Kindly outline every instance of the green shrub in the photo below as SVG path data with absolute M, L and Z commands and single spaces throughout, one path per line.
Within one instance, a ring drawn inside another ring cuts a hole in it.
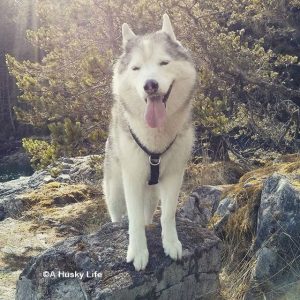
M 27 153 L 29 154 L 32 167 L 36 170 L 42 169 L 44 168 L 54 161 L 56 157 L 56 149 L 54 145 L 47 142 L 48 141 L 41 140 L 37 140 L 29 138 L 25 138 L 22 140 L 22 144 Z
M 82 145 L 82 127 L 80 122 L 73 122 L 68 118 L 66 118 L 63 123 L 59 122 L 51 124 L 48 126 L 51 133 L 52 142 L 55 146 L 58 152 L 59 156 L 75 156 L 81 154 L 80 148 L 77 146 Z

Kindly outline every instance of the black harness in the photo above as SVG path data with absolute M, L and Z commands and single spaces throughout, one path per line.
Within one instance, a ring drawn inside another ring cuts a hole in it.
M 158 183 L 159 181 L 159 167 L 161 159 L 161 156 L 168 150 L 169 150 L 175 141 L 177 136 L 176 135 L 172 142 L 168 145 L 164 151 L 160 153 L 154 153 L 148 150 L 139 140 L 129 126 L 129 128 L 130 132 L 134 140 L 143 151 L 149 156 L 150 170 L 150 178 L 148 182 L 148 185 L 154 185 Z

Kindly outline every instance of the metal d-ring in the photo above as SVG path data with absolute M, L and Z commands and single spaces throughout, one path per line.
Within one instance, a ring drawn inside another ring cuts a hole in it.
M 159 165 L 161 160 L 160 156 L 158 159 L 158 162 L 157 163 L 153 163 L 150 155 L 149 157 L 149 161 L 150 165 L 155 166 Z

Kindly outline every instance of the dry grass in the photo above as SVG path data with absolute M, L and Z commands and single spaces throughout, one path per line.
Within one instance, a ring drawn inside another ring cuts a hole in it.
M 179 207 L 181 207 L 189 197 L 191 195 L 192 191 L 202 185 L 225 185 L 237 182 L 240 177 L 245 173 L 241 166 L 233 162 L 218 162 L 210 163 L 207 161 L 202 162 L 196 159 L 194 161 L 189 163 L 186 169 L 185 175 L 179 198 Z
M 226 233 L 228 236 L 235 237 L 239 241 L 241 237 L 249 236 L 251 237 L 254 233 L 255 228 L 252 227 L 257 225 L 252 223 L 255 218 L 256 220 L 256 215 L 255 215 L 260 204 L 261 193 L 264 181 L 269 176 L 276 172 L 293 178 L 295 175 L 300 174 L 300 162 L 298 159 L 298 155 L 293 155 L 286 158 L 287 162 L 280 162 L 267 167 L 254 170 L 247 173 L 241 177 L 239 183 L 228 187 L 224 192 L 223 197 L 227 197 L 235 199 L 238 209 L 233 213 L 231 215 L 225 228 Z M 299 179 L 292 180 L 297 184 L 295 185 L 300 185 Z M 292 161 L 293 159 L 297 161 Z
M 186 173 L 185 182 L 189 185 L 195 186 L 206 185 L 220 185 L 236 183 L 239 179 L 245 172 L 242 167 L 234 162 L 228 161 L 208 163 L 196 163 L 192 162 L 188 165 Z
M 255 265 L 256 261 L 253 257 L 249 260 L 242 259 L 239 264 L 236 264 L 234 268 L 230 271 L 226 270 L 224 267 L 220 275 L 221 289 L 221 295 L 224 300 L 236 300 L 243 299 L 245 293 L 248 289 L 252 270 Z M 228 246 L 224 248 L 230 249 L 230 247 Z
M 260 204 L 261 193 L 262 189 L 262 182 L 256 182 L 244 188 L 241 184 L 237 185 L 227 193 L 227 197 L 234 198 L 236 202 L 238 209 L 231 214 L 225 227 L 225 231 L 227 235 L 232 237 L 239 241 L 243 238 L 247 237 L 250 243 L 255 232 L 255 221 L 257 216 L 257 212 Z
M 83 184 L 67 184 L 55 182 L 52 182 L 33 192 L 23 195 L 23 202 L 25 202 L 28 207 L 27 211 L 23 214 L 23 218 L 28 219 L 33 219 L 37 221 L 37 223 L 41 224 L 42 220 L 51 220 L 57 223 L 71 226 L 79 230 L 83 233 L 89 233 L 99 228 L 103 223 L 108 221 L 108 216 L 105 203 L 100 190 L 96 190 L 90 186 Z
M 276 172 L 289 177 L 295 186 L 300 188 L 300 182 L 299 178 L 300 172 L 300 160 L 298 154 L 285 156 L 263 168 L 256 169 L 247 173 L 241 177 L 238 183 L 227 187 L 223 194 L 223 198 L 228 197 L 234 199 L 237 205 L 237 210 L 229 216 L 227 223 L 224 227 L 223 238 L 224 247 L 223 262 L 223 273 L 221 274 L 222 292 L 223 299 L 243 299 L 245 292 L 249 288 L 250 272 L 257 261 L 250 255 L 249 250 L 255 236 L 257 214 L 260 203 L 262 187 L 266 178 Z M 211 227 L 218 223 L 220 216 L 215 215 L 210 222 Z M 268 284 L 267 279 L 264 284 Z
M 260 168 L 247 173 L 243 176 L 241 177 L 240 182 L 246 182 L 249 180 L 253 180 L 253 178 L 260 181 L 266 179 L 266 177 L 271 175 L 271 174 L 276 172 L 284 175 L 299 174 L 300 174 L 300 158 L 298 155 L 288 156 L 288 161 L 284 162 L 274 162 L 273 164 L 266 167 Z M 294 159 L 294 161 L 291 160 Z
M 83 201 L 89 199 L 93 194 L 91 189 L 89 186 L 82 184 L 70 184 L 55 182 L 51 182 L 32 192 L 22 195 L 22 199 L 31 210 L 41 210 L 56 206 L 64 206 L 65 204 L 69 204 Z
M 15 299 L 15 295 L 14 294 L 16 282 L 19 276 L 21 271 L 13 271 L 15 272 L 7 271 L 1 271 L 0 269 L 0 299 L 6 300 Z

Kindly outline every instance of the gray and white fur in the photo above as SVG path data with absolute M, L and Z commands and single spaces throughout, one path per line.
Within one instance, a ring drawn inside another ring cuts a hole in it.
M 103 185 L 106 202 L 112 222 L 120 222 L 122 215 L 127 213 L 129 221 L 129 244 L 127 254 L 127 262 L 133 262 L 135 270 L 142 270 L 147 266 L 149 254 L 147 247 L 145 232 L 145 226 L 151 223 L 159 200 L 161 201 L 161 212 L 162 242 L 165 253 L 175 260 L 182 258 L 182 246 L 177 235 L 175 216 L 178 198 L 186 164 L 189 159 L 194 139 L 194 132 L 191 121 L 191 96 L 196 80 L 196 71 L 187 50 L 177 41 L 168 16 L 163 15 L 163 25 L 161 31 L 142 36 L 136 36 L 126 23 L 122 25 L 123 46 L 124 52 L 114 66 L 113 89 L 115 100 L 112 110 L 112 116 L 106 148 L 104 167 L 104 178 Z M 161 156 L 159 184 L 153 185 L 147 185 L 150 174 L 149 157 L 137 144 L 130 133 L 130 127 L 141 143 L 152 152 L 163 152 L 175 138 L 174 142 L 168 151 Z M 165 96 L 170 89 L 170 93 L 164 107 L 161 101 L 165 101 Z M 150 81 L 150 89 L 147 85 Z M 151 85 L 154 81 L 155 87 Z

